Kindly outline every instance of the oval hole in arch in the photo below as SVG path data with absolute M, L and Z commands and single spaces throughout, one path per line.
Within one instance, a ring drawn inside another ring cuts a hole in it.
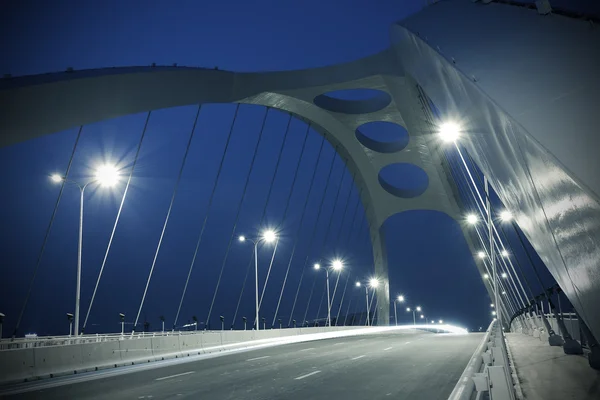
M 402 126 L 393 122 L 381 121 L 374 121 L 363 124 L 356 129 L 355 134 L 360 143 L 366 147 L 377 152 L 384 153 L 391 153 L 399 151 L 405 148 L 409 142 L 409 136 L 407 130 Z
M 422 169 L 414 164 L 406 163 L 397 163 L 387 165 L 381 169 L 378 175 L 379 182 L 386 191 L 395 196 L 402 198 L 412 198 L 417 197 L 424 193 L 428 187 L 429 181 L 427 173 Z
M 391 97 L 388 93 L 375 89 L 368 89 L 363 88 L 359 89 L 349 89 L 333 91 L 316 96 L 313 100 L 315 105 L 326 110 L 339 113 L 352 114 L 363 114 L 370 113 L 381 110 L 389 105 L 391 101 Z

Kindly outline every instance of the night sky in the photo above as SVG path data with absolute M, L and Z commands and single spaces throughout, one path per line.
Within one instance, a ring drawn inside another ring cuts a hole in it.
M 275 1 L 179 2 L 62 1 L 55 7 L 24 1 L 2 5 L 0 25 L 0 73 L 14 76 L 77 69 L 151 64 L 214 67 L 237 71 L 252 71 L 307 68 L 353 60 L 387 48 L 389 25 L 420 9 L 420 1 L 351 1 L 344 6 L 313 0 L 289 4 Z M 334 311 L 349 272 L 350 277 L 342 314 L 352 298 L 350 312 L 364 310 L 364 292 L 354 289 L 354 281 L 372 276 L 372 254 L 362 204 L 353 216 L 359 197 L 344 164 L 326 141 L 317 159 L 322 137 L 310 130 L 286 220 L 282 219 L 306 131 L 306 124 L 293 118 L 262 227 L 279 227 L 281 236 L 260 314 L 271 324 L 295 238 L 300 235 L 278 316 L 287 324 L 303 265 L 342 257 L 347 267 L 340 280 Z M 118 313 L 124 313 L 129 324 L 135 319 L 198 107 L 191 106 L 152 112 L 133 178 L 85 333 L 119 331 Z M 420 305 L 429 319 L 440 319 L 476 330 L 490 321 L 489 299 L 457 222 L 438 212 L 416 211 L 390 217 L 386 224 L 392 299 L 402 293 L 408 301 L 399 311 L 399 322 L 413 321 L 403 307 Z M 186 323 L 195 315 L 205 323 L 230 237 L 242 234 L 256 236 L 289 116 L 273 109 L 269 113 L 235 231 L 233 226 L 266 108 L 241 105 L 178 324 Z M 65 172 L 77 133 L 77 128 L 0 149 L 0 173 L 3 186 L 0 208 L 0 311 L 7 315 L 3 335 L 12 334 L 60 187 L 49 180 L 49 174 Z M 203 105 L 138 326 L 148 319 L 152 329 L 160 329 L 159 315 L 165 315 L 167 328 L 173 323 L 236 106 L 229 104 Z M 65 314 L 74 310 L 79 190 L 73 186 L 66 186 L 19 333 L 67 334 L 68 326 Z M 148 114 L 144 113 L 84 126 L 69 177 L 85 183 L 96 165 L 106 162 L 117 163 L 126 179 Z M 125 185 L 125 178 L 114 190 L 91 186 L 85 198 L 81 323 L 83 322 Z M 230 326 L 252 252 L 252 245 L 233 240 L 211 316 L 211 326 L 218 327 L 220 314 Z M 313 282 L 317 280 L 306 319 L 326 316 L 326 306 L 321 301 L 325 287 L 325 276 L 307 267 L 293 318 L 302 321 Z M 235 323 L 241 328 L 241 317 L 254 315 L 253 279 L 250 275 Z M 265 280 L 273 247 L 264 247 L 259 253 L 261 286 Z M 303 224 L 298 227 L 315 165 L 317 172 Z M 333 167 L 329 186 L 326 178 L 333 159 Z M 323 210 L 317 221 L 318 210 L 324 192 Z

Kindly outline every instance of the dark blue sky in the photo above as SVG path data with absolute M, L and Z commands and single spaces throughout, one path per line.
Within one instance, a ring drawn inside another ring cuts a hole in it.
M 71 66 L 76 69 L 150 64 L 201 66 L 240 71 L 291 69 L 320 66 L 356 59 L 386 49 L 390 24 L 418 10 L 422 1 L 354 1 L 345 3 L 314 1 L 288 3 L 275 1 L 179 2 L 64 1 L 54 7 L 29 0 L 2 5 L 0 73 L 20 75 L 59 71 Z M 372 259 L 366 223 L 361 223 L 362 205 L 353 229 L 350 212 L 357 203 L 357 194 L 346 171 L 338 201 L 333 203 L 345 167 L 337 157 L 310 253 L 308 248 L 334 150 L 326 143 L 320 161 L 316 157 L 322 137 L 310 132 L 286 222 L 281 220 L 303 140 L 305 124 L 293 120 L 267 214 L 267 223 L 281 226 L 282 234 L 261 313 L 270 321 L 274 312 L 314 166 L 319 168 L 279 314 L 287 321 L 306 255 L 310 263 L 336 256 L 344 257 L 352 273 L 347 295 L 353 294 L 353 304 L 364 308 L 364 300 L 351 285 L 355 278 L 370 276 Z M 135 318 L 197 108 L 191 107 L 154 111 L 88 326 L 88 331 L 117 331 L 118 312 L 124 312 L 131 323 Z M 473 328 L 489 323 L 489 301 L 457 223 L 446 216 L 425 210 L 394 216 L 386 223 L 392 297 L 404 293 L 410 305 L 421 305 L 428 316 Z M 48 173 L 65 171 L 77 132 L 73 129 L 0 150 L 0 171 L 4 193 L 0 210 L 0 266 L 0 310 L 6 314 L 5 333 L 13 329 L 59 189 L 48 180 Z M 165 315 L 168 327 L 174 318 L 235 106 L 231 105 L 205 105 L 202 112 L 141 317 L 147 317 L 155 330 L 160 326 L 158 315 Z M 242 105 L 179 322 L 184 322 L 196 314 L 201 322 L 206 318 L 265 109 Z M 64 193 L 20 333 L 57 334 L 67 330 L 65 312 L 73 312 L 78 212 L 78 191 L 69 186 Z M 98 160 L 117 162 L 128 173 L 144 123 L 145 113 L 85 126 L 73 163 L 71 177 L 84 180 Z M 86 196 L 82 297 L 82 320 L 98 274 L 124 185 L 112 190 L 90 190 Z M 235 232 L 255 234 L 287 122 L 287 115 L 271 110 Z M 252 247 L 233 243 L 211 319 L 215 326 L 221 313 L 231 323 Z M 294 318 L 302 320 L 315 274 L 307 269 Z M 320 276 L 307 318 L 315 318 L 325 285 Z M 238 317 L 253 313 L 253 293 L 246 289 Z M 270 252 L 261 251 L 261 278 L 264 283 Z M 326 242 L 324 236 L 332 213 L 332 228 Z M 342 218 L 346 197 L 350 203 L 346 217 Z M 398 318 L 409 322 L 409 316 L 402 312 Z M 319 316 L 326 315 L 322 305 Z

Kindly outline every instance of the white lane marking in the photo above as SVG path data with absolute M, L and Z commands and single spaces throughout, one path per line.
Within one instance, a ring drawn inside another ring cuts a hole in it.
M 155 379 L 157 381 L 165 380 L 168 379 L 177 377 L 186 375 L 195 373 L 195 371 L 189 371 L 187 372 L 178 374 L 165 377 L 163 377 Z
M 358 340 L 356 341 L 358 342 L 366 340 L 364 339 L 360 339 Z
M 358 356 L 351 359 L 351 360 L 355 360 L 365 357 L 365 355 L 360 355 L 362 356 Z
M 245 361 L 251 361 L 263 359 L 271 357 L 269 356 L 263 356 L 261 357 L 252 358 L 247 360 Z
M 322 371 L 314 371 L 305 375 L 300 376 L 295 378 L 295 380 L 300 380 L 313 375 L 320 373 Z
M 313 350 L 316 348 L 308 348 L 304 349 L 298 351 L 304 351 Z
M 404 344 L 408 344 L 412 342 L 409 342 L 411 341 L 407 342 Z
M 340 342 L 338 343 L 334 343 L 334 345 L 339 345 L 347 343 L 345 342 Z
M 389 347 L 385 349 L 383 350 L 386 351 L 392 349 L 392 347 Z

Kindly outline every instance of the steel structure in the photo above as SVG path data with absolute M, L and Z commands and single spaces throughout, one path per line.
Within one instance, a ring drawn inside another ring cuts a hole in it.
M 391 28 L 391 47 L 381 53 L 352 62 L 320 68 L 285 72 L 240 73 L 211 69 L 180 67 L 134 67 L 76 71 L 0 79 L 0 147 L 78 126 L 143 111 L 201 103 L 236 102 L 263 105 L 287 111 L 312 124 L 342 155 L 360 191 L 369 222 L 376 273 L 384 283 L 378 287 L 378 323 L 389 324 L 389 283 L 383 224 L 392 214 L 419 209 L 437 210 L 463 222 L 449 173 L 442 166 L 441 143 L 427 124 L 419 93 L 422 89 L 447 118 L 460 122 L 464 130 L 462 143 L 501 198 L 595 336 L 600 338 L 600 179 L 599 135 L 592 135 L 597 130 L 596 97 L 600 90 L 600 31 L 588 22 L 555 15 L 540 15 L 534 10 L 503 4 L 485 4 L 464 0 L 438 2 Z M 379 178 L 380 169 L 395 163 L 413 164 L 427 174 L 428 186 L 421 194 L 397 190 Z M 405 126 L 411 138 L 405 147 L 366 140 L 356 131 L 361 125 L 375 121 L 385 121 Z M 330 91 L 359 88 L 376 89 L 379 94 L 366 100 L 344 100 L 326 95 Z M 486 270 L 480 260 L 475 260 L 482 275 Z M 469 235 L 464 235 L 471 249 L 476 252 Z

